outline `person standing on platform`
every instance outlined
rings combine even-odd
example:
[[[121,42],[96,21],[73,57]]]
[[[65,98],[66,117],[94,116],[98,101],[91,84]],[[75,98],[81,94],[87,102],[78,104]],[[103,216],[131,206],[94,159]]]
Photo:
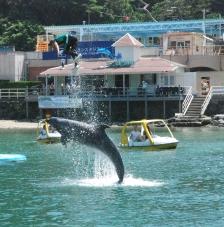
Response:
[[[67,34],[58,36],[53,40],[51,40],[49,44],[55,49],[58,55],[61,54],[66,54],[70,55],[75,63],[75,67],[78,67],[78,60],[81,56],[81,54],[78,54],[77,50],[78,41],[77,37],[71,34]],[[64,50],[60,51],[60,46],[63,45],[63,49]]]

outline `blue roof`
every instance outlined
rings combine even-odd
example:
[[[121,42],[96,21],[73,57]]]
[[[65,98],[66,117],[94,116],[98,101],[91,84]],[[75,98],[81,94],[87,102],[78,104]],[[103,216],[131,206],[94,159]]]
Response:
[[[175,31],[198,32],[204,32],[208,35],[221,34],[223,33],[224,25],[224,19],[208,19],[204,20],[186,20],[172,21],[150,22],[144,22],[126,23],[104,24],[94,24],[76,25],[54,26],[44,26],[47,33],[59,34],[60,33],[75,31],[81,36],[87,34],[96,34],[104,36],[105,35],[118,36],[126,34],[128,32],[133,35],[146,36],[151,37],[166,33],[166,32]]]

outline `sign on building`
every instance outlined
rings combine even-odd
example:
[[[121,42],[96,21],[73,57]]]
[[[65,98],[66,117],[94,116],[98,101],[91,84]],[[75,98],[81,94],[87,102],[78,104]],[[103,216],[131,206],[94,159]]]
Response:
[[[38,99],[38,105],[40,109],[56,109],[73,108],[82,108],[82,99],[77,97],[65,96],[39,96]]]

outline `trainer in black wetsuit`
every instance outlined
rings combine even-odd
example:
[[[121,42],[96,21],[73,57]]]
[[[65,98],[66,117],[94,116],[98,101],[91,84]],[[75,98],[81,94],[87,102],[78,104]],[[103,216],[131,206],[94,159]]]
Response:
[[[64,45],[63,47],[63,51],[62,53],[70,55],[73,59],[74,60],[78,55],[77,50],[76,52],[78,41],[78,40],[75,36],[68,34],[64,34],[66,35],[61,35],[55,38],[54,40],[50,41],[50,44],[53,45],[59,55],[60,48],[59,50],[59,46]]]

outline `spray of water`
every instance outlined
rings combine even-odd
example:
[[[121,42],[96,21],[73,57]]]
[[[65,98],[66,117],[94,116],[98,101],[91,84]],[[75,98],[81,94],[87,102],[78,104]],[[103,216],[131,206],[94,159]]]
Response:
[[[140,178],[136,178],[132,175],[128,174],[125,175],[124,180],[121,184],[117,184],[118,178],[116,173],[115,168],[109,159],[103,154],[96,151],[94,152],[88,152],[91,148],[83,146],[75,145],[76,150],[73,161],[74,165],[74,179],[64,179],[61,185],[64,186],[72,185],[82,187],[141,187],[161,187],[165,183],[157,181],[153,180],[153,181],[145,179]],[[74,144],[73,147],[74,149]]]

